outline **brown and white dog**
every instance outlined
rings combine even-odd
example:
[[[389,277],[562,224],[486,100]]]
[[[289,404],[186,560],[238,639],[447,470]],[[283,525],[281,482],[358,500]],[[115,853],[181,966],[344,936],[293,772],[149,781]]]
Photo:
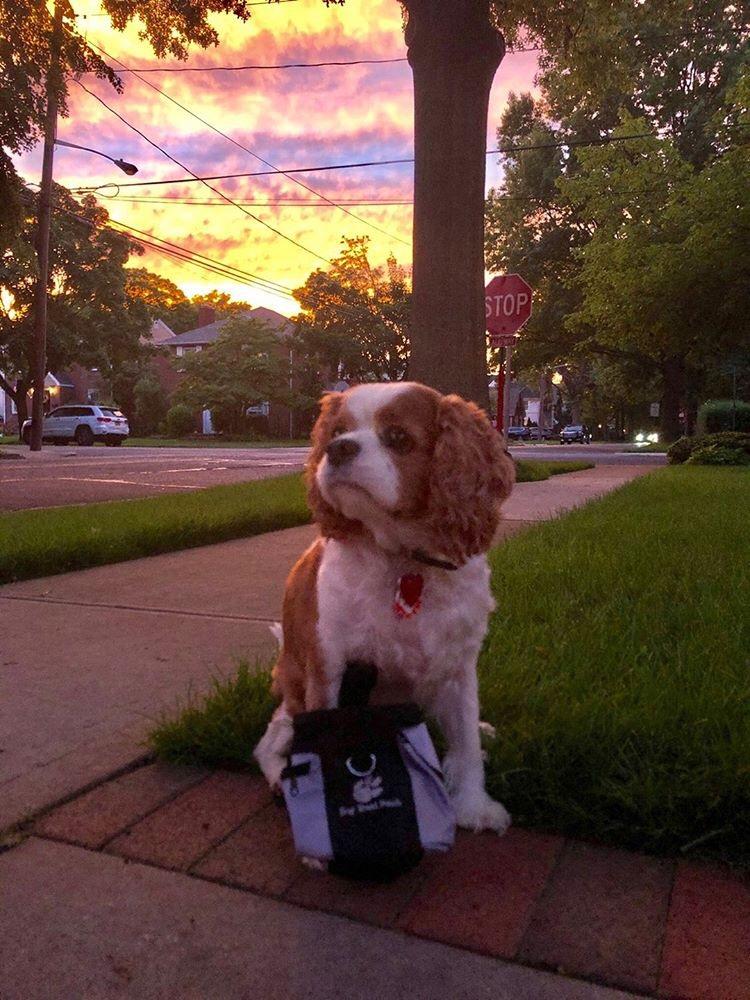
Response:
[[[414,700],[440,725],[448,745],[443,767],[459,825],[473,830],[492,829],[502,834],[511,822],[506,810],[485,793],[475,664],[493,605],[486,556],[500,519],[500,507],[514,484],[514,465],[502,447],[501,439],[481,409],[457,396],[444,396],[418,383],[363,384],[345,392],[326,394],[312,437],[312,450],[306,469],[309,502],[321,534],[295,565],[288,579],[283,610],[283,642],[272,683],[282,702],[254,753],[271,787],[277,786],[291,740],[293,716],[302,711],[336,707],[342,676],[348,661],[370,661],[378,667],[378,683],[373,696],[375,702]]]

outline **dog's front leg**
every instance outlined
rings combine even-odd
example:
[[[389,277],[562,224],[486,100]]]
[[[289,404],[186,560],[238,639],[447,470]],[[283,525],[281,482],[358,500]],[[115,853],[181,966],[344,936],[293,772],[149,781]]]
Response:
[[[477,832],[488,828],[502,835],[510,826],[511,818],[503,806],[488,796],[484,786],[484,769],[480,738],[480,724],[476,673],[473,666],[463,677],[443,685],[432,708],[447,742],[447,751],[443,761],[443,768],[448,789],[455,808],[458,825]]]

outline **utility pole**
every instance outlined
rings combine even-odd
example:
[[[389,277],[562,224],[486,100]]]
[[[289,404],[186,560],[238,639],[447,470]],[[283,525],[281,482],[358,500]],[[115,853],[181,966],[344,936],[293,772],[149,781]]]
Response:
[[[47,104],[41,185],[39,194],[38,223],[36,242],[38,272],[34,306],[34,354],[33,377],[32,420],[30,446],[32,451],[41,451],[42,439],[44,388],[47,367],[46,360],[47,304],[49,273],[49,254],[52,188],[53,160],[57,121],[58,99],[61,82],[60,53],[62,38],[63,5],[59,1],[55,6],[50,62],[46,78]]]

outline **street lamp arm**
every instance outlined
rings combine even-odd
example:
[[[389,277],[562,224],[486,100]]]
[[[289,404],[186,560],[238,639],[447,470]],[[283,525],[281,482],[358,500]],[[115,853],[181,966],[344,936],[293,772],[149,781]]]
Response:
[[[131,176],[138,172],[138,168],[135,165],[121,159],[114,158],[98,150],[58,139],[55,139],[55,144],[59,146],[86,151],[106,158],[117,165],[124,172]]]

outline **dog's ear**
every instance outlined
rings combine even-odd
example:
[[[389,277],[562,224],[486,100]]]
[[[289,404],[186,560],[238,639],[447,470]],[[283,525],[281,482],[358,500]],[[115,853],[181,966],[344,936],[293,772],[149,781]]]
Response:
[[[351,521],[324,500],[316,480],[316,474],[318,466],[323,457],[339,418],[343,401],[343,392],[328,392],[322,398],[320,404],[320,413],[313,428],[311,436],[312,449],[305,466],[305,477],[307,488],[307,501],[316,522],[319,526],[323,535],[333,537],[341,537],[350,534],[359,528],[358,523]]]
[[[434,551],[459,564],[489,548],[500,520],[501,503],[511,492],[515,479],[515,465],[503,447],[502,438],[479,407],[453,394],[440,400],[437,417],[437,434],[431,471],[427,523],[435,541]]]

